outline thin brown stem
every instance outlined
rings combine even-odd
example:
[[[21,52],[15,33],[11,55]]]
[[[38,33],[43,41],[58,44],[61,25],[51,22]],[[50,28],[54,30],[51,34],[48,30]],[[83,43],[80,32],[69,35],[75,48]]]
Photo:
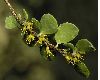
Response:
[[[20,21],[20,19],[17,15],[17,14],[14,9],[11,5],[8,0],[4,0],[7,5],[9,8],[12,14],[15,18],[17,22],[21,25],[22,25]]]
[[[63,55],[64,53],[65,55],[65,51],[63,49],[59,49],[52,44],[48,42],[50,41],[46,40],[45,41],[46,46],[47,45],[54,50],[55,50]],[[66,53],[67,53],[67,52],[66,51]]]

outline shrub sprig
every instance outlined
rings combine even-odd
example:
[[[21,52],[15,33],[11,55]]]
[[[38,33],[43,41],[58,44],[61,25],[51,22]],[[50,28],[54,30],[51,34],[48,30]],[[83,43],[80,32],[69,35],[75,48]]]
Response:
[[[34,18],[33,17],[30,21],[28,18],[28,13],[23,8],[23,13],[21,16],[20,14],[18,15],[8,1],[9,0],[4,0],[8,6],[12,14],[12,16],[6,17],[5,23],[5,27],[8,29],[12,29],[16,27],[18,27],[20,29],[22,38],[25,43],[29,46],[31,47],[36,46],[40,47],[40,53],[46,60],[50,60],[51,61],[55,58],[57,54],[61,54],[66,60],[68,64],[69,63],[73,65],[76,71],[77,71],[86,77],[89,77],[90,73],[89,70],[83,61],[84,60],[83,56],[87,54],[87,53],[91,51],[95,51],[95,47],[93,46],[91,42],[86,39],[82,39],[77,42],[76,45],[74,45],[69,41],[71,41],[78,35],[79,31],[79,29],[74,24],[66,22],[66,23],[61,24],[58,26],[57,20],[52,16],[54,15],[49,14],[45,14],[42,16],[40,21],[39,21]],[[55,36],[52,36],[53,35]]]

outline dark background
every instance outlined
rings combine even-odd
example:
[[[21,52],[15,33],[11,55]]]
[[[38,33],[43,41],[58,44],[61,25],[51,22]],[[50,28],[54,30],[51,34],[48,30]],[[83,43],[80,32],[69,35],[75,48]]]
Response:
[[[66,64],[66,61],[62,56],[58,55],[56,60],[51,62],[45,61],[42,58],[39,53],[39,49],[37,47],[33,48],[34,47],[31,48],[24,44],[22,40],[21,39],[20,33],[18,29],[8,30],[4,28],[4,23],[6,16],[12,15],[11,14],[7,6],[4,2],[3,0],[0,0],[0,80],[98,80],[98,50],[95,52],[87,54],[84,61],[88,67],[91,73],[90,77],[87,79],[82,76],[75,71],[71,65]],[[63,23],[64,22],[70,22],[76,25],[80,30],[79,34],[74,41],[75,44],[79,39],[86,38],[93,43],[97,50],[98,48],[98,1],[96,0],[9,0],[17,12],[21,13],[21,12],[24,7],[29,14],[30,14],[30,18],[34,17],[39,20],[40,20],[42,15],[48,13],[52,14],[57,20],[59,24]]]

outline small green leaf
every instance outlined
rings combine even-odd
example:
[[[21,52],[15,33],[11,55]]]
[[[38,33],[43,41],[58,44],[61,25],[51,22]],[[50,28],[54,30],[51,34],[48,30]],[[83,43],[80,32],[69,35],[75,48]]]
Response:
[[[72,43],[68,43],[65,45],[73,50],[75,49],[74,45]]]
[[[90,72],[87,67],[83,62],[80,62],[75,65],[75,70],[87,78],[89,77],[90,73]]]
[[[38,28],[39,29],[40,29],[39,25],[40,27],[40,22],[34,18],[31,19],[33,20],[31,20],[34,26]]]
[[[5,24],[5,28],[10,29],[12,29],[18,26],[19,25],[16,20],[13,16],[8,16],[10,17],[6,17]]]
[[[23,14],[22,14],[24,19],[27,20],[28,20],[28,14],[24,8],[23,10]]]
[[[94,46],[93,46],[91,42],[90,42],[86,39],[82,39],[78,41],[76,45],[77,50],[80,51],[81,54],[85,54],[85,52],[94,51],[96,50]]]
[[[44,14],[41,19],[40,22],[40,33],[43,34],[52,34],[56,32],[57,30],[58,25],[56,19],[50,14]]]
[[[55,35],[55,39],[57,43],[58,44],[62,44],[60,43],[68,44],[66,43],[74,39],[78,34],[79,30],[74,24],[68,23],[64,23],[62,24],[58,27],[58,30],[56,34]]]

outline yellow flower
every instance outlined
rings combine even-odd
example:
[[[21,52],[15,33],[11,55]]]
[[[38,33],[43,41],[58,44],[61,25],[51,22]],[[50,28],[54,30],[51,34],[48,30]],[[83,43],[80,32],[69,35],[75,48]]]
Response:
[[[50,56],[54,56],[51,51],[50,52],[48,45],[46,48],[47,57]]]
[[[33,23],[29,22],[24,22],[23,24],[23,28],[21,29],[22,33],[26,34],[28,32],[32,33],[33,31]]]
[[[30,44],[34,39],[35,38],[33,34],[31,34],[27,36],[26,40],[27,44]]]
[[[42,42],[46,40],[45,36],[48,36],[46,35],[40,35],[39,37],[39,41],[38,39],[37,43],[42,44]]]
[[[80,58],[81,60],[83,56],[81,55],[77,52],[75,54],[75,51],[73,55],[73,53],[69,53],[62,55],[65,56],[66,60],[70,63],[74,65],[75,64],[78,62],[80,62]]]

